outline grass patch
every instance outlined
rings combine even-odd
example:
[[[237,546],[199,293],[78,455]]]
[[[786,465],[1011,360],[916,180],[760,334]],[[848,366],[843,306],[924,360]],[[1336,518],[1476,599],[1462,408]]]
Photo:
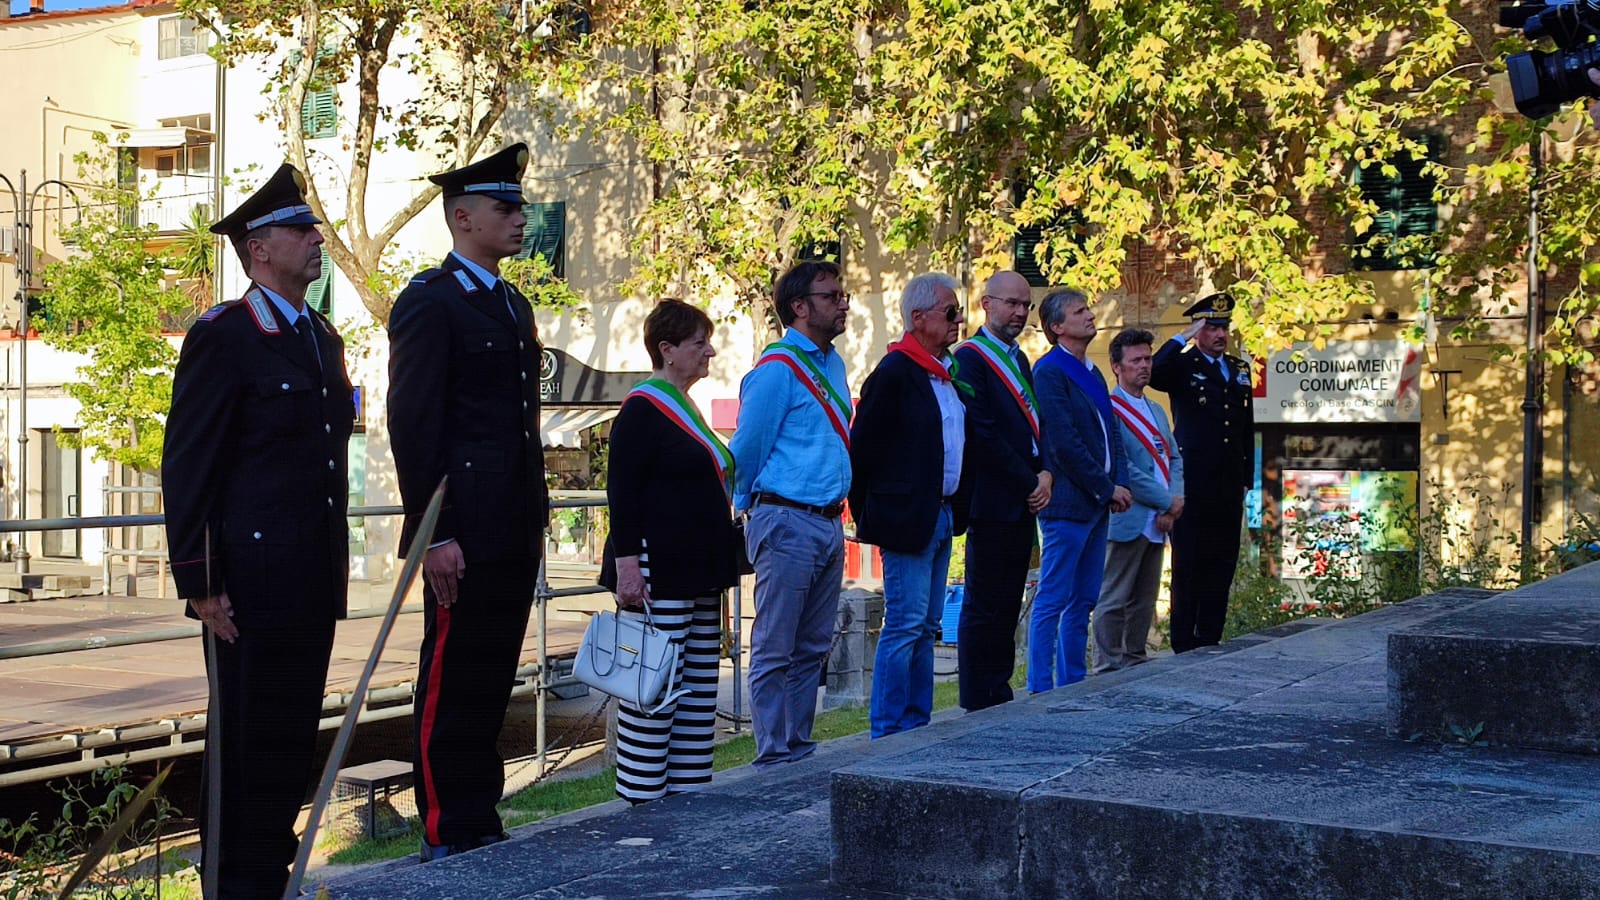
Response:
[[[508,829],[607,802],[615,797],[615,769],[609,767],[600,773],[580,778],[534,784],[501,802],[497,807]],[[408,833],[374,841],[362,839],[329,854],[329,862],[348,865],[368,864],[403,857],[417,852],[421,835],[420,822],[412,817]],[[869,727],[869,710],[863,706],[826,711],[818,715],[813,730],[814,739],[824,741],[865,732]],[[718,744],[713,750],[713,770],[721,771],[746,765],[755,757],[754,737],[747,731],[737,737]],[[934,711],[955,707],[958,701],[958,685],[953,680],[934,684]]]

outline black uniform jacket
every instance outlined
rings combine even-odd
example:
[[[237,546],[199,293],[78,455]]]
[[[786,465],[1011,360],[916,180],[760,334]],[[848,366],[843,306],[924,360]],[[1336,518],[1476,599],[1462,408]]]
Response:
[[[490,291],[452,255],[440,267],[421,272],[397,298],[388,326],[391,345],[388,424],[405,515],[400,552],[405,555],[428,502],[440,479],[449,474],[449,488],[432,543],[457,540],[467,562],[538,559],[549,512],[539,428],[541,354],[529,301],[502,280]]]
[[[1185,492],[1190,501],[1197,497],[1233,497],[1250,486],[1254,472],[1254,431],[1250,365],[1236,356],[1224,355],[1232,378],[1225,380],[1215,364],[1197,350],[1168,339],[1154,356],[1150,386],[1167,394],[1175,417],[1174,434],[1184,461]]]
[[[240,625],[292,623],[297,615],[345,612],[348,563],[347,498],[347,448],[354,421],[353,391],[344,364],[344,344],[326,318],[313,311],[320,362],[262,291],[252,286],[243,299],[216,306],[197,321],[184,339],[174,381],[171,409],[166,426],[162,475],[169,549],[178,596],[189,600],[227,591]]]
[[[903,352],[889,352],[863,384],[851,431],[852,482],[848,500],[859,540],[893,552],[915,553],[926,547],[931,539],[943,497],[944,448],[940,409],[927,372]],[[951,502],[954,534],[966,532],[968,493],[964,467],[963,477]]]

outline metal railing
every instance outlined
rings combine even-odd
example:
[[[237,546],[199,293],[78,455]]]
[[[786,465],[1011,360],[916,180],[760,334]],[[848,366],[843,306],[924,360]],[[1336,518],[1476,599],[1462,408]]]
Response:
[[[169,720],[46,738],[18,747],[0,746],[0,764],[77,751],[81,758],[68,763],[0,773],[0,787],[86,772],[110,764],[126,764],[195,753],[204,749],[204,739],[186,741],[184,735],[204,733],[204,715],[198,714],[181,721]],[[553,589],[548,581],[548,552],[542,555],[535,584],[536,662],[519,668],[513,696],[535,695],[536,762],[540,779],[546,775],[548,694],[556,688],[577,684],[573,678],[553,676],[548,643],[548,604],[555,599],[610,593],[598,584]],[[203,632],[197,623],[141,633],[82,637],[0,647],[0,660],[6,660],[194,638]],[[163,514],[124,515],[0,521],[0,534],[59,530],[106,529],[108,553],[149,555],[166,551],[110,549],[109,532],[114,528],[164,526]],[[372,692],[357,715],[361,724],[411,714],[414,683],[407,682]],[[730,597],[733,624],[730,653],[733,669],[733,730],[738,733],[742,719],[742,609],[740,587],[735,584]],[[607,505],[604,491],[555,491],[550,503],[552,509],[603,508]],[[168,737],[168,745],[103,756],[93,755],[98,747]],[[349,509],[351,519],[403,515],[401,506],[363,506]],[[346,618],[355,619],[384,616],[383,607],[351,611]],[[344,694],[328,694],[323,710],[338,710]],[[323,717],[320,729],[338,728],[341,714]],[[401,614],[415,614],[424,611],[415,605],[401,608]],[[374,709],[373,702],[405,701]]]

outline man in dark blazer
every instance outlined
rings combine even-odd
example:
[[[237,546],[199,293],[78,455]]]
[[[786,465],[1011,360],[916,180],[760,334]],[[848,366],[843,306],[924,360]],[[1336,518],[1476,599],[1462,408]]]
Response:
[[[956,378],[965,388],[967,433],[966,454],[970,485],[969,520],[965,546],[966,582],[958,632],[958,673],[960,705],[969,712],[1010,701],[1016,650],[1015,636],[1037,529],[1035,514],[1049,501],[1054,476],[1042,467],[1040,417],[1032,386],[1031,363],[1015,342],[1026,326],[1033,304],[1030,284],[1018,273],[1003,270],[990,278],[979,301],[985,311],[985,323],[972,338],[955,348]]]
[[[1226,353],[1234,299],[1225,293],[1211,294],[1183,311],[1192,323],[1156,351],[1149,386],[1167,394],[1175,417],[1175,437],[1185,464],[1186,506],[1172,530],[1171,645],[1176,653],[1219,643],[1224,629],[1228,596],[1239,553],[1244,494],[1254,479],[1254,432],[1250,366],[1242,359]]]
[[[229,237],[252,283],[241,300],[227,302],[203,314],[186,335],[175,374],[162,463],[165,515],[174,581],[191,617],[200,619],[208,631],[206,664],[218,690],[210,708],[220,719],[219,761],[220,785],[206,779],[204,794],[219,795],[220,822],[202,821],[203,852],[218,873],[217,892],[224,897],[279,897],[297,848],[294,825],[309,784],[336,619],[345,614],[348,560],[346,454],[355,411],[341,340],[327,319],[304,304],[305,288],[321,274],[320,223],[304,200],[301,173],[285,163],[260,190],[210,229]]]
[[[870,706],[870,732],[873,739],[927,724],[933,708],[933,644],[940,622],[953,536],[965,530],[964,504],[959,501],[965,439],[965,410],[951,374],[952,361],[947,352],[958,336],[963,314],[957,295],[958,282],[941,272],[911,278],[902,293],[901,308],[906,332],[864,382],[851,433],[852,484],[849,498],[859,540],[882,549],[885,598],[884,622],[876,652]]]
[[[421,855],[427,861],[504,839],[496,806],[504,786],[503,761],[496,749],[531,608],[548,509],[539,426],[540,347],[529,302],[499,275],[500,261],[521,251],[525,220],[520,182],[528,156],[526,146],[518,143],[474,164],[430,179],[444,188],[444,210],[455,247],[440,267],[421,272],[397,298],[390,320],[389,431],[406,517],[400,544],[405,553],[434,488],[448,474],[447,496],[424,564],[426,621],[417,681],[415,778],[417,807],[424,826]]]
[[[1089,617],[1101,591],[1110,513],[1126,510],[1131,503],[1123,450],[1104,375],[1088,360],[1087,349],[1098,329],[1084,293],[1060,289],[1046,296],[1040,306],[1040,323],[1054,345],[1034,366],[1035,390],[1042,414],[1045,468],[1059,475],[1049,503],[1038,513],[1043,537],[1039,583],[1030,618],[1027,682],[1030,691],[1036,693],[1083,680],[1085,676]]]

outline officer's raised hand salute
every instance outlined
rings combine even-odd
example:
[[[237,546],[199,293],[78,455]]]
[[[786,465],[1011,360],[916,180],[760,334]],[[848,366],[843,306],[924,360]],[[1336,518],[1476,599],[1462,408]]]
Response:
[[[216,890],[222,897],[281,896],[297,844],[293,827],[309,781],[336,618],[344,616],[348,565],[346,453],[354,419],[353,393],[344,364],[342,342],[326,318],[305,305],[305,290],[321,273],[320,224],[304,200],[301,174],[285,163],[258,192],[210,229],[230,239],[252,283],[242,299],[218,305],[200,317],[185,338],[176,371],[162,463],[165,512],[174,580],[192,615],[221,641],[205,659],[217,690],[212,707],[221,722],[216,763],[220,784],[208,781],[203,790],[219,794],[220,821],[202,823],[203,851],[219,875]]]
[[[500,276],[500,261],[521,251],[525,221],[520,181],[529,153],[519,143],[474,164],[430,178],[444,188],[444,212],[454,248],[439,267],[419,273],[397,299],[389,322],[390,352],[389,431],[406,516],[400,546],[405,552],[438,481],[449,475],[445,500],[425,563],[425,633],[420,655],[415,720],[417,805],[425,828],[421,855],[426,861],[499,841],[503,836],[496,808],[503,786],[503,763],[496,748],[529,615],[548,508],[539,431],[539,346],[529,302]]]

